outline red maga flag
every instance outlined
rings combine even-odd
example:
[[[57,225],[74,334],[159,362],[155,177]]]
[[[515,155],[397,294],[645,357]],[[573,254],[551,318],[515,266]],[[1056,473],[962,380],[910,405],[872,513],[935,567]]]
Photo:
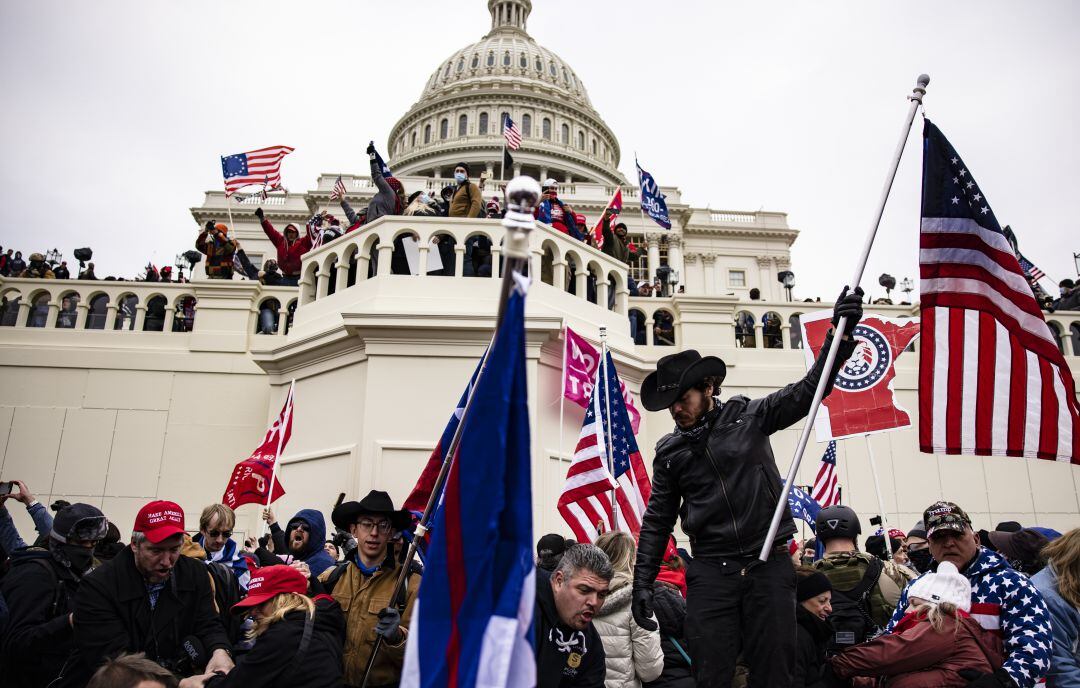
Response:
[[[618,186],[615,191],[605,210],[610,209],[613,211],[613,216],[610,221],[613,230],[615,219],[621,212],[623,205],[621,186]],[[600,219],[593,229],[593,233],[597,248],[602,248],[603,244],[602,226],[604,213],[601,213]]]
[[[915,319],[890,319],[880,315],[866,314],[855,329],[854,335],[858,343],[854,352],[838,373],[832,393],[822,401],[815,423],[818,442],[906,427],[912,425],[910,414],[897,403],[893,387],[895,360],[919,334],[919,321]],[[807,367],[811,366],[823,347],[826,335],[831,327],[832,313],[828,310],[800,316]]]
[[[929,453],[1023,456],[1080,464],[1080,406],[1077,401],[1073,376],[1034,296],[1015,253],[969,169],[938,128],[925,121],[920,251],[922,335],[919,376],[920,450]]]
[[[236,464],[221,502],[233,509],[241,505],[251,503],[266,504],[275,501],[285,494],[284,489],[274,473],[274,467],[291,436],[293,413],[294,382],[290,387],[285,403],[280,413],[268,430],[262,442],[249,458]]]

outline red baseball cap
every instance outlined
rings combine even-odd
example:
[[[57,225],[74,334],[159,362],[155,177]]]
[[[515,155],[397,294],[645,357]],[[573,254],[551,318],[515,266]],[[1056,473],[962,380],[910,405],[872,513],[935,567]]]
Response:
[[[168,538],[185,532],[184,524],[185,518],[182,508],[177,504],[170,501],[158,500],[146,504],[138,513],[133,530],[144,534],[149,542],[156,544]]]
[[[308,580],[301,572],[292,567],[284,565],[274,565],[254,570],[248,583],[248,592],[246,597],[232,606],[232,613],[240,613],[251,607],[258,606],[282,593],[294,593],[303,595],[307,592]]]

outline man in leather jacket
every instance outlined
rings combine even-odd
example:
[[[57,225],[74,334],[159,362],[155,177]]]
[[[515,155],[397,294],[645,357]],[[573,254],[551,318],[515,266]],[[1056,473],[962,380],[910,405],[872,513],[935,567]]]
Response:
[[[652,494],[642,522],[634,577],[632,612],[639,626],[652,630],[652,585],[677,516],[690,540],[693,558],[688,568],[686,634],[697,686],[729,686],[739,654],[749,666],[749,686],[788,686],[795,647],[795,574],[785,543],[797,529],[786,508],[767,562],[757,560],[783,487],[768,436],[801,420],[808,414],[831,341],[830,333],[814,367],[802,379],[761,399],[734,396],[723,403],[715,396],[727,370],[723,360],[690,350],[659,359],[657,370],[644,380],[641,391],[642,404],[650,411],[669,409],[677,428],[658,442],[653,467]],[[833,378],[857,347],[851,334],[862,315],[860,288],[849,294],[846,288],[834,306],[834,328],[842,316],[847,316],[842,342],[829,378]]]

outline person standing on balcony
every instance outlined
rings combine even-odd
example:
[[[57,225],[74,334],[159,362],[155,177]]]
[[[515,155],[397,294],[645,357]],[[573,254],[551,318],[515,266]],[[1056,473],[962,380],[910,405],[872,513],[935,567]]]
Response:
[[[228,226],[223,223],[215,223],[211,220],[206,223],[202,232],[198,235],[195,245],[196,249],[206,255],[205,267],[208,278],[231,280],[233,276],[233,260],[237,247],[236,242],[228,237]]]
[[[55,279],[55,275],[46,262],[44,256],[40,253],[34,253],[30,254],[30,264],[18,274],[18,277],[23,278]]]
[[[460,162],[454,167],[454,178],[457,185],[449,204],[448,217],[480,218],[485,216],[482,191],[469,180],[469,168],[466,162]]]
[[[372,181],[377,188],[377,192],[373,197],[367,208],[365,223],[369,223],[385,215],[401,215],[406,205],[404,189],[399,180],[393,177],[384,177],[380,166],[376,160],[376,150],[370,143],[366,150],[369,157],[370,173]],[[343,196],[340,203],[351,225],[357,225],[359,217],[348,204]]]
[[[558,182],[554,179],[550,178],[545,180],[542,189],[543,194],[534,214],[539,221],[549,225],[555,229],[580,241],[585,241],[585,238],[577,224],[572,212],[558,197]]]
[[[787,542],[797,529],[787,509],[772,542],[765,541],[783,484],[768,436],[801,421],[809,411],[821,375],[831,380],[856,347],[852,332],[862,316],[861,288],[851,293],[845,288],[834,306],[833,325],[846,318],[840,349],[831,371],[825,371],[826,356],[833,334],[827,338],[821,357],[801,380],[758,400],[736,395],[723,402],[716,395],[727,371],[723,360],[689,350],[660,358],[655,372],[646,377],[641,386],[641,403],[650,411],[668,410],[677,426],[658,442],[654,459],[651,497],[642,520],[634,574],[632,612],[640,627],[653,630],[653,585],[677,518],[690,539],[694,556],[688,565],[686,635],[698,688],[730,685],[741,652],[754,686],[790,686],[796,646],[796,582]],[[766,562],[757,559],[763,547],[769,554]]]
[[[54,271],[56,279],[70,279],[70,272],[66,261],[62,261],[58,267]]]
[[[256,208],[255,214],[259,221],[265,234],[277,251],[277,266],[282,271],[281,284],[287,286],[297,286],[300,279],[302,256],[312,249],[312,242],[309,236],[300,236],[299,230],[296,225],[291,223],[286,225],[283,232],[278,232],[273,226],[270,221],[266,219],[262,208]]]
[[[22,256],[21,251],[15,251],[14,255],[11,259],[10,264],[10,274],[13,275],[18,276],[27,268],[26,263]]]

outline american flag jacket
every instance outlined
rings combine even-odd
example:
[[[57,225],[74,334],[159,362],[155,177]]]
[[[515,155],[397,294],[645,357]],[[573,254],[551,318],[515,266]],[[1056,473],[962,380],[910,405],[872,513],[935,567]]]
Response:
[[[1019,688],[1031,688],[1049,670],[1052,639],[1050,616],[1041,594],[1029,581],[1027,577],[1011,568],[1004,558],[990,550],[980,547],[976,561],[963,572],[972,584],[971,616],[984,628],[1001,637],[1004,645],[1005,659],[1003,667]],[[908,593],[913,581],[902,592],[895,611],[886,629],[889,633],[902,617],[908,605]]]

